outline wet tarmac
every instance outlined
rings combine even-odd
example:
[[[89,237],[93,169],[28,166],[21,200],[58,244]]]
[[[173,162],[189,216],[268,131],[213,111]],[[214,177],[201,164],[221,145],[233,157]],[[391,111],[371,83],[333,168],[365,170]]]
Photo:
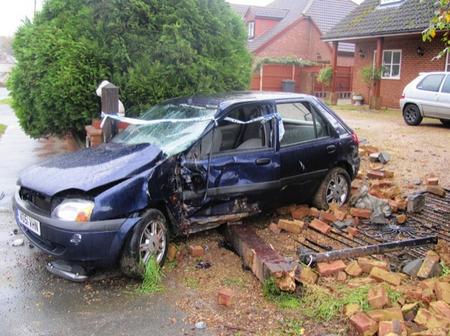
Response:
[[[0,315],[0,336],[41,335],[202,335],[206,333],[193,330],[193,326],[182,323],[183,313],[177,310],[169,295],[165,294],[143,294],[136,292],[137,283],[123,277],[115,270],[103,273],[95,280],[82,284],[72,283],[49,274],[45,268],[46,262],[50,258],[36,248],[31,248],[24,235],[12,233],[16,229],[11,208],[11,198],[16,189],[17,176],[22,169],[37,161],[72,148],[70,141],[62,142],[54,139],[44,140],[32,140],[23,133],[10,107],[6,105],[0,105],[0,122],[8,126],[6,132],[0,139]],[[25,242],[24,246],[12,247],[12,242],[19,238],[24,238]]]

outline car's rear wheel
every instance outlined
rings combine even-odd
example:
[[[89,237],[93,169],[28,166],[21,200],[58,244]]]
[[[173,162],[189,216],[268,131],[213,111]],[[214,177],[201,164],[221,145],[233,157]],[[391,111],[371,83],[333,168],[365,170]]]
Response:
[[[442,119],[440,119],[441,122],[444,126],[449,127],[450,127],[450,120]]]
[[[340,206],[347,202],[350,195],[351,185],[351,181],[350,177],[348,173],[345,169],[340,167],[336,167],[329,171],[329,172],[322,182],[314,197],[313,201],[313,205],[317,208],[327,210],[332,203],[335,203]]]
[[[166,257],[169,237],[167,226],[167,221],[162,212],[156,209],[148,209],[143,215],[141,221],[135,225],[131,234],[128,238],[124,246],[120,262],[120,266],[123,273],[130,277],[142,277],[143,275],[146,263],[154,257],[159,265],[163,265]]]
[[[423,118],[420,112],[420,110],[418,106],[414,104],[409,104],[404,107],[403,114],[403,116],[405,121],[408,125],[415,126],[419,125],[422,121]]]

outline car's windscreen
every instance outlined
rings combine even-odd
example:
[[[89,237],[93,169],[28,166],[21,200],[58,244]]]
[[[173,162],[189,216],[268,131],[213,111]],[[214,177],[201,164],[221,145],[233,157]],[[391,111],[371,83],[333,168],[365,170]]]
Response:
[[[117,143],[136,144],[149,143],[157,146],[166,154],[170,156],[181,152],[189,147],[194,141],[198,139],[208,125],[212,120],[217,110],[217,106],[211,105],[199,106],[181,103],[167,103],[154,106],[139,117],[144,122],[141,124],[128,126],[124,131],[116,136],[112,141]]]

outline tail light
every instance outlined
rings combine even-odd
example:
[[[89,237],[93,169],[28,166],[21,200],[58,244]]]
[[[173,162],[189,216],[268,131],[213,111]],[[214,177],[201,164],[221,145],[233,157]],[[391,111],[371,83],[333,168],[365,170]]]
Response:
[[[351,133],[352,139],[356,145],[359,145],[359,139],[356,133],[354,132],[352,134]]]

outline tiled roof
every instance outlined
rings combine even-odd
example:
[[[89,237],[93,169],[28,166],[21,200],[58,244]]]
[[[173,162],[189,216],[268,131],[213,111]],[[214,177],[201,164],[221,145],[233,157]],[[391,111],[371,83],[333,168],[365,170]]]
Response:
[[[243,18],[247,12],[250,6],[248,5],[239,4],[229,3],[229,5],[239,16]]]
[[[309,15],[324,35],[331,28],[357,6],[353,1],[349,0],[275,0],[265,8],[275,8],[287,10],[285,17],[276,25],[264,34],[249,42],[249,48],[252,52],[258,49],[301,17]]]
[[[420,32],[427,28],[430,21],[434,13],[433,0],[428,0],[424,1],[420,0],[404,0],[394,4],[380,6],[380,0],[365,0],[362,4],[355,9],[325,35],[325,39],[331,40],[336,39],[342,39],[356,37],[385,35],[403,33]]]
[[[281,19],[285,17],[289,11],[287,9],[277,8],[266,7],[256,6],[251,6],[251,11],[256,15],[254,16],[261,17],[274,18]]]

